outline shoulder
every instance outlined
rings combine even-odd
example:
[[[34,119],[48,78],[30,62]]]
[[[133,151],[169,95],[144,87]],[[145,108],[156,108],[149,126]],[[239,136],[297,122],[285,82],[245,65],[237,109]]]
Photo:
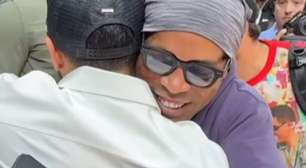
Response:
[[[230,163],[234,167],[246,167],[251,161],[255,164],[249,166],[253,168],[258,167],[283,167],[276,147],[276,143],[273,136],[272,121],[272,115],[268,106],[261,97],[254,89],[240,81],[238,80],[233,81],[232,87],[233,93],[228,95],[228,99],[235,99],[236,103],[232,102],[231,106],[227,107],[229,114],[227,117],[222,119],[225,124],[224,127],[220,129],[220,141],[229,158]]]
[[[273,48],[283,48],[287,49],[290,48],[291,44],[289,41],[285,41],[271,40],[267,40],[263,39],[265,40],[260,40],[261,42],[266,44],[270,49]]]
[[[48,74],[44,72],[40,71],[33,71],[21,77],[17,77],[16,75],[8,73],[4,73],[0,74],[0,80],[2,84],[3,82],[10,83],[20,83],[25,82],[29,83],[31,82],[36,84],[41,84],[51,82],[52,84],[56,83],[54,79]]]
[[[244,82],[236,78],[230,82],[220,95],[218,95],[219,103],[215,103],[213,109],[212,107],[206,111],[208,116],[203,123],[204,132],[205,131],[209,132],[208,137],[219,143],[223,148],[228,156],[231,167],[241,168],[244,167],[250,167],[254,168],[261,167],[282,167],[280,159],[276,147],[276,143],[273,137],[272,120],[272,116],[269,108],[260,95],[251,87]],[[250,165],[248,164],[252,162],[255,164]]]
[[[224,127],[228,128],[222,131],[228,130],[223,134],[230,134],[229,130],[234,131],[250,132],[247,134],[263,134],[264,130],[268,128],[271,128],[272,124],[272,118],[271,114],[270,109],[261,96],[257,92],[255,89],[248,85],[244,82],[236,79],[232,81],[232,84],[226,89],[230,90],[226,94],[222,95],[225,97],[222,106],[220,110],[224,113],[220,116],[220,120],[225,124]]]
[[[21,95],[26,95],[26,97],[37,96],[47,92],[53,92],[53,91],[58,89],[57,83],[56,82],[51,76],[46,73],[39,71],[33,71],[21,77],[17,77],[16,75],[10,74],[0,74],[0,92],[4,95],[16,96],[17,97]],[[1,97],[5,99],[5,96]]]
[[[239,80],[236,77],[226,84],[215,97],[199,114],[195,119],[199,124],[207,126],[207,122],[213,124],[219,123],[218,124],[220,128],[221,126],[223,131],[234,125],[238,126],[237,123],[241,123],[252,122],[252,124],[256,124],[257,121],[263,121],[271,120],[271,114],[270,110],[268,106],[263,99],[257,92],[256,90],[243,81]],[[213,119],[216,121],[208,121]]]
[[[58,88],[56,83],[54,79],[46,73],[38,71],[34,71],[20,78],[14,75],[10,74],[1,74],[0,77],[0,122],[10,123],[14,123],[18,125],[24,125],[29,122],[37,119],[36,117],[40,118],[44,115],[48,116],[48,114],[43,112],[50,112],[49,114],[57,115],[54,109],[58,107],[59,104],[55,96],[57,92]],[[36,116],[33,119],[32,116]]]
[[[208,138],[217,137],[217,141],[221,142],[228,138],[229,136],[237,134],[237,138],[243,136],[238,134],[245,133],[249,135],[256,135],[254,134],[262,135],[272,130],[272,117],[271,112],[268,106],[263,99],[257,92],[256,90],[248,85],[244,82],[236,78],[234,78],[226,85],[215,98],[194,120],[201,125],[202,129],[208,132]]]
[[[240,104],[243,106],[237,106],[240,107],[248,107],[248,109],[253,108],[255,108],[259,106],[266,106],[268,109],[264,100],[255,89],[243,81],[240,80],[236,78],[232,81],[230,86],[226,89],[228,90],[226,95],[227,99],[227,101],[231,102],[235,102],[236,104]]]

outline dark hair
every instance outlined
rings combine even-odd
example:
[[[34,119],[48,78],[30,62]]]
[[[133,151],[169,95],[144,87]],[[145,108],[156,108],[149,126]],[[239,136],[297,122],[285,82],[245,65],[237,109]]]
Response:
[[[250,18],[247,20],[251,23],[255,23],[258,16],[259,10],[257,4],[255,0],[245,0],[245,1],[250,9],[252,10],[252,14]]]
[[[106,25],[96,29],[88,38],[86,41],[87,48],[92,49],[100,49],[102,53],[104,49],[109,49],[125,47],[132,43],[134,40],[133,35],[128,27],[118,24],[114,24],[112,25]],[[73,55],[66,54],[65,51],[62,51],[72,64],[76,66],[89,66],[107,70],[114,71],[118,71],[124,68],[128,68],[134,72],[134,69],[137,57],[139,54],[139,50],[132,55],[126,55],[125,57],[113,59],[105,60],[89,60],[78,58]],[[61,47],[57,45],[56,41],[52,40],[56,48],[60,49]]]
[[[281,120],[287,122],[295,122],[296,120],[296,118],[293,110],[287,105],[281,105],[277,106],[271,109],[272,113],[272,116],[278,119],[279,120]]]
[[[260,26],[254,23],[249,23],[249,29],[248,31],[250,36],[253,40],[257,40],[259,38],[261,31],[261,30]]]

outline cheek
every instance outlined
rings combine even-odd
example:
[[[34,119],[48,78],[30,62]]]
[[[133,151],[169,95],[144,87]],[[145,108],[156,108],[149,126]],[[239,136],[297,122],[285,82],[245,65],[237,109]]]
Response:
[[[279,139],[283,140],[284,139],[288,138],[288,135],[289,129],[285,128],[280,128],[279,132],[278,130]]]
[[[297,8],[296,13],[300,11],[303,11],[305,6],[306,5],[300,5],[296,8],[296,10]],[[305,3],[306,3],[306,2],[305,1]]]
[[[275,18],[276,20],[280,20],[280,16],[281,18],[283,14],[284,13],[281,8],[276,7],[274,13]]]
[[[279,141],[283,141],[283,139],[287,137],[285,132],[281,131],[279,131],[277,135],[278,135]]]

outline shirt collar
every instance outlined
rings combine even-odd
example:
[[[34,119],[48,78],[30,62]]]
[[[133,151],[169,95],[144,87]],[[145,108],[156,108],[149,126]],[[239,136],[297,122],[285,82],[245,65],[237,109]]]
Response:
[[[269,34],[270,32],[273,37],[276,36],[276,35],[278,31],[276,23],[275,23],[271,26],[272,27],[267,30],[268,32],[269,30]]]
[[[144,81],[135,77],[118,73],[107,71],[100,69],[95,68],[86,66],[82,66],[74,70],[68,74],[61,80],[60,80],[58,84],[60,88],[64,89],[65,88],[82,92],[112,97],[134,102],[151,106],[159,111],[160,111],[158,106],[152,93],[147,83]]]

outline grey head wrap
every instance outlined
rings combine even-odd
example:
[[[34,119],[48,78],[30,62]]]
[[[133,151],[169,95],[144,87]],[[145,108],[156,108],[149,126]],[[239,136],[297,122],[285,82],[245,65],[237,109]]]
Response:
[[[146,18],[143,30],[143,32],[175,31],[191,32],[202,36],[212,41],[220,47],[228,56],[232,58],[235,56],[240,44],[241,39],[245,30],[245,24],[247,19],[251,17],[252,12],[245,2],[244,0],[146,0]]]

